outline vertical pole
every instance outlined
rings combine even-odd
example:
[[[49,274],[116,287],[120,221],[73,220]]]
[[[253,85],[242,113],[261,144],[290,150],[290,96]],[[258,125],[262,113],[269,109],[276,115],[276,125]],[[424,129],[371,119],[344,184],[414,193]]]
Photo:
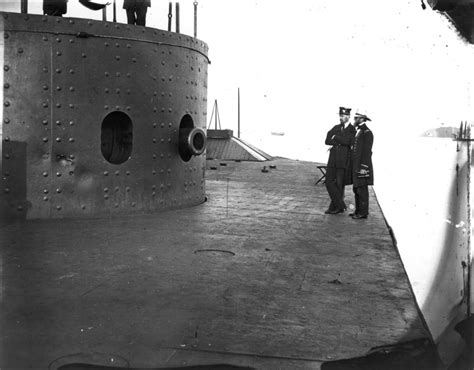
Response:
[[[196,1],[192,4],[194,4],[194,38],[197,38],[197,8],[198,2]]]
[[[217,100],[215,100],[215,107],[216,111],[215,120],[215,130],[217,130],[218,113],[217,102]]]
[[[171,32],[172,15],[172,2],[169,2],[169,6],[168,19],[168,31]]]
[[[105,6],[102,10],[102,21],[107,21],[106,7]]]
[[[179,2],[177,2],[176,5],[176,28],[175,32],[178,33],[180,33],[180,23]]]
[[[240,88],[238,88],[238,133],[237,137],[240,138]]]
[[[113,22],[115,23],[117,22],[116,13],[116,0],[114,0],[113,3]]]
[[[21,13],[26,13],[24,14],[28,13],[28,0],[21,0]]]

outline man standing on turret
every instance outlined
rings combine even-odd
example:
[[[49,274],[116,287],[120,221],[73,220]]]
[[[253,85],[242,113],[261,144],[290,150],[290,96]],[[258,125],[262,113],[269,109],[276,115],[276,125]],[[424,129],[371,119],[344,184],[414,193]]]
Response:
[[[345,179],[349,164],[350,148],[353,142],[355,134],[355,128],[349,122],[351,108],[339,107],[339,113],[340,123],[332,128],[327,134],[325,145],[331,145],[329,157],[327,165],[326,180],[326,188],[331,199],[331,203],[325,213],[328,214],[336,214],[344,212],[347,208],[344,199],[344,190],[346,182]]]
[[[357,128],[357,132],[351,154],[352,168],[352,176],[353,190],[355,197],[355,213],[348,214],[354,219],[364,219],[368,217],[369,211],[369,198],[368,185],[374,185],[372,158],[373,134],[365,123],[372,120],[364,113],[357,112],[354,117],[354,124]]]
[[[147,8],[151,6],[151,0],[124,0],[123,7],[126,11],[127,17],[127,23],[130,24],[145,26],[146,18]]]

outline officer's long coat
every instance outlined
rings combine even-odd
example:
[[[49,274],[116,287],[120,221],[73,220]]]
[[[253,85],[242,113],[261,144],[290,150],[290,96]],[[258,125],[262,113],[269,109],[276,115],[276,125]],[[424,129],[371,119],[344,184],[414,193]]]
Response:
[[[348,168],[349,163],[350,151],[350,146],[352,145],[355,135],[356,130],[355,130],[354,126],[350,125],[346,128],[344,128],[344,124],[340,124],[333,127],[327,134],[325,142],[326,145],[332,145],[330,152],[328,161],[327,166],[345,169]],[[334,139],[331,138],[334,136]]]
[[[355,138],[352,150],[351,157],[352,177],[351,181],[355,187],[370,185],[374,185],[374,178],[372,160],[373,132],[364,124],[360,126]],[[363,177],[361,178],[359,174],[362,169],[369,171],[367,177]]]

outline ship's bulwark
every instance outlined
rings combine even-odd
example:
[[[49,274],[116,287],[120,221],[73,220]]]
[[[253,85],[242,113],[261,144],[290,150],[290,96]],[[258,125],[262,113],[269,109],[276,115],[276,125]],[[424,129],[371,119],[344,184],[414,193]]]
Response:
[[[203,202],[205,197],[204,178],[205,159],[203,155],[190,155],[184,145],[187,135],[196,138],[196,132],[189,131],[205,128],[207,96],[207,44],[188,36],[148,28],[80,19],[0,13],[3,100],[1,105],[2,125],[0,213],[5,218],[42,218],[87,217],[107,214],[162,210],[195,205]],[[190,142],[205,144],[205,137]]]
[[[379,207],[372,193],[369,219],[356,221],[345,215],[324,215],[329,201],[324,186],[315,186],[317,164],[279,159],[265,164],[270,171],[262,172],[263,163],[209,161],[207,175],[207,202],[195,207],[149,215],[125,216],[87,220],[40,220],[6,225],[1,228],[2,261],[1,368],[55,368],[74,363],[152,368],[221,363],[263,369],[315,369],[330,361],[364,356],[373,348],[429,338],[420,318],[405,274]]]

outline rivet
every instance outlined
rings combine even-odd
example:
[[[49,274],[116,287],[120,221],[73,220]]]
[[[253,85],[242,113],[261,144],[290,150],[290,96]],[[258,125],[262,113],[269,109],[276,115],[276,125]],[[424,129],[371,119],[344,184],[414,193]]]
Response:
[[[104,43],[105,47],[108,47],[110,45],[108,44],[110,43],[106,42]]]
[[[131,45],[129,44],[126,45],[127,48],[131,48]]]
[[[131,109],[130,105],[129,107],[128,105],[126,108],[127,111],[130,111]]]
[[[126,175],[129,176],[130,175],[130,171],[126,171]]]
[[[44,73],[48,73],[48,68],[47,67],[43,67],[43,71]]]
[[[152,190],[156,190],[156,185],[152,185]]]
[[[117,94],[120,94],[121,90],[120,92],[120,88],[117,88],[116,91]]]
[[[69,142],[71,143],[75,142],[75,139],[71,137],[70,139],[69,137]]]
[[[115,208],[118,208],[119,206],[118,202],[117,204],[116,202],[114,205]]]
[[[69,20],[69,21],[70,24],[74,24],[75,23],[74,20]]]
[[[131,92],[131,90],[129,89],[127,89],[126,93],[129,95]]]
[[[11,68],[7,65],[5,65],[4,68],[5,71],[7,71]]]
[[[154,137],[152,141],[154,143],[156,143],[157,141]]]
[[[119,171],[115,171],[115,175],[118,176],[120,175],[120,172]]]
[[[75,89],[72,85],[69,89],[71,92],[75,91]]]
[[[156,171],[154,169],[152,172],[152,175],[156,175]]]
[[[56,176],[59,177],[61,177],[61,173],[60,172],[56,172]]]
[[[115,189],[115,192],[119,192],[120,188],[119,190],[119,187],[115,187],[114,191]]]
[[[115,108],[116,110],[120,110],[121,109],[120,106],[117,105]]]
[[[4,139],[5,142],[9,142],[10,141],[10,137],[6,136]]]
[[[9,105],[10,107],[10,102],[6,101],[4,102],[4,106],[8,107]]]
[[[82,58],[86,58],[88,56],[84,53],[82,53]]]
[[[43,199],[44,201],[48,201],[49,199],[49,197],[48,196],[44,196]]]
[[[108,194],[104,195],[104,199],[106,199],[106,200],[110,197],[107,195]]]
[[[56,191],[56,193],[60,194],[62,191],[60,188],[57,188]]]
[[[56,89],[57,91],[61,91],[62,90],[61,86],[57,86]]]
[[[56,54],[57,56],[61,56],[63,54],[59,51],[57,51]]]
[[[75,159],[75,155],[72,154],[68,157],[70,157],[70,159]]]
[[[108,110],[109,108],[108,104],[107,106],[106,104],[104,107],[105,110]]]
[[[69,72],[70,74],[74,74],[75,73],[74,69],[70,69]]]
[[[61,69],[57,68],[59,69],[56,69],[56,73],[59,73],[57,74],[61,73]]]
[[[57,120],[56,123],[56,125],[59,125],[57,126],[61,125],[61,121],[59,120]]]
[[[9,188],[5,188],[4,191],[6,193],[10,193],[10,189]]]
[[[59,212],[62,208],[59,204],[57,207],[56,205],[56,208]]]
[[[119,43],[115,43],[115,45],[118,49],[120,46],[120,44]]]
[[[48,37],[47,36],[43,36],[42,40],[43,38],[43,41],[48,41]]]
[[[5,154],[5,159],[10,159],[10,155],[9,154]]]
[[[109,73],[109,72],[106,71],[104,74],[107,78],[110,74]]]
[[[105,88],[104,91],[105,93],[109,93],[109,89],[107,88]]]
[[[136,205],[136,203],[134,202],[132,202],[132,207],[135,207]]]
[[[72,45],[75,41],[74,39],[69,39],[69,41]]]
[[[155,195],[156,197],[156,192],[154,190],[152,193],[153,198]]]
[[[136,58],[132,58],[132,62],[135,63],[137,62],[137,59]]]
[[[104,188],[103,190],[106,194],[107,193],[109,189],[108,188]]]
[[[23,209],[23,207],[22,206],[18,206],[17,209],[18,211],[22,211]]]
[[[126,191],[129,192],[131,191],[131,188],[130,187],[126,187]]]
[[[116,72],[116,77],[120,77],[121,75],[121,73],[120,72]]]
[[[48,172],[44,172],[42,173],[43,177],[48,177]]]
[[[71,126],[73,126],[74,125],[74,121],[70,121],[69,124]]]
[[[10,175],[8,171],[5,171],[4,174],[5,177],[8,177]]]
[[[108,176],[109,172],[108,174],[108,171],[104,171],[103,174],[104,176]]]
[[[85,210],[86,208],[86,206],[85,205],[81,205],[81,209]]]
[[[74,104],[70,103],[72,104],[69,104],[69,108],[73,109],[74,108]]]
[[[61,103],[57,103],[56,106],[58,108],[60,108],[61,107]]]
[[[153,124],[153,128],[156,128],[157,127],[157,123],[155,121]]]
[[[50,105],[46,102],[44,102],[43,105],[44,108],[46,108]]]
[[[44,143],[48,142],[48,138],[46,137],[45,136],[42,140],[44,141],[42,142],[46,142]]]
[[[49,192],[49,190],[48,189],[44,189],[43,192],[44,194],[48,194]]]
[[[131,73],[127,73],[126,77],[129,78],[131,77]]]
[[[11,86],[10,85],[9,83],[5,83],[4,86],[5,89],[7,89]]]

